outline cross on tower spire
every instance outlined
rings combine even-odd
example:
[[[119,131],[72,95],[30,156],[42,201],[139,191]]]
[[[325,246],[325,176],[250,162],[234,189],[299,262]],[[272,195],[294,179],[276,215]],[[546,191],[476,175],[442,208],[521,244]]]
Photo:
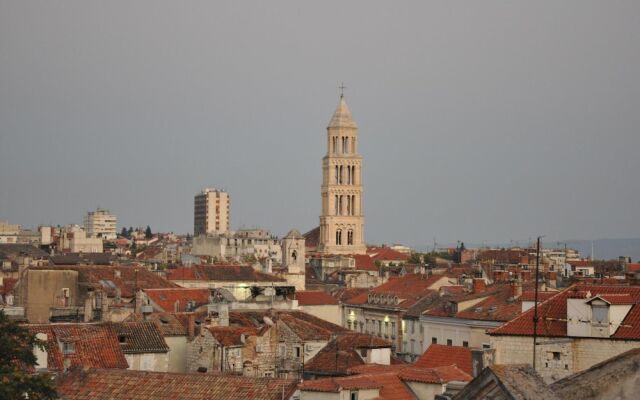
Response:
[[[339,87],[340,91],[340,97],[343,98],[344,96],[344,89],[348,88],[343,84],[345,83],[341,83]]]

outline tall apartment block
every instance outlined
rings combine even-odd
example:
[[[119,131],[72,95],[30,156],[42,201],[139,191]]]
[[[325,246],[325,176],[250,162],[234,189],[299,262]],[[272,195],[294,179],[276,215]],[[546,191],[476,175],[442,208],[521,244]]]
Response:
[[[88,212],[84,219],[84,224],[87,237],[93,237],[111,240],[112,239],[116,239],[117,235],[117,217],[107,210],[98,208],[97,210]]]
[[[227,192],[213,188],[206,188],[194,197],[194,235],[211,234],[220,234],[229,231],[230,226],[229,221],[229,212],[230,200]]]

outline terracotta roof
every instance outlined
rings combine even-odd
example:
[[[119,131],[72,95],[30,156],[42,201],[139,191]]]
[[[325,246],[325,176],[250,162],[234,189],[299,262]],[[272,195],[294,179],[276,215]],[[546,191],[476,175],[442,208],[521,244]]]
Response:
[[[256,329],[251,327],[241,327],[219,326],[215,327],[209,327],[208,330],[221,345],[226,347],[233,346],[244,346],[244,338],[245,338],[251,335],[256,335],[257,333]]]
[[[162,289],[148,289],[144,291],[151,301],[156,305],[160,307],[162,311],[187,311],[186,307],[189,302],[194,302],[196,307],[209,303],[210,290],[206,288],[164,288]],[[179,305],[179,309],[175,310],[176,301]]]
[[[166,278],[172,281],[189,280],[212,281],[245,282],[286,282],[286,279],[269,274],[254,270],[251,266],[239,265],[196,265],[189,267],[180,267],[172,270],[171,269]]]
[[[298,291],[292,296],[298,300],[298,304],[302,306],[325,305],[339,305],[338,301],[333,297],[325,292],[321,291]]]
[[[367,254],[375,261],[392,261],[405,262],[409,260],[409,255],[399,252],[388,247],[367,247]]]
[[[45,270],[49,269],[56,270],[71,270],[78,271],[80,283],[85,283],[105,291],[110,296],[114,296],[116,292],[116,287],[120,289],[122,297],[128,298],[132,298],[134,293],[135,289],[170,288],[179,287],[175,284],[168,281],[156,274],[147,270],[145,267],[119,266],[74,265],[55,265],[57,266],[39,267],[30,267],[30,269]]]
[[[472,376],[456,366],[452,365],[430,368],[421,367],[414,364],[382,365],[384,364],[365,364],[348,369],[348,372],[352,374],[362,374],[371,375],[381,373],[395,372],[404,381],[430,383],[440,384],[452,381],[470,381]]]
[[[244,400],[278,400],[291,398],[296,388],[296,381],[286,379],[246,377],[227,375],[167,373],[143,371],[119,370],[104,370],[87,369],[71,371],[63,375],[59,381],[57,387],[61,400],[128,400],[132,399],[175,400],[200,400],[223,399],[231,400],[235,399]]]
[[[519,299],[513,300],[510,286],[507,284],[498,284],[486,291],[486,293],[489,297],[474,305],[466,309],[455,314],[455,318],[489,321],[498,321],[503,322],[508,321],[521,314],[522,308],[521,303]]]
[[[122,322],[114,324],[117,332],[118,341],[122,349],[125,354],[158,353],[167,353],[169,349],[159,328],[154,322],[148,321],[132,321],[130,322]]]
[[[341,390],[347,390],[370,389],[381,388],[382,384],[363,376],[354,376],[350,377],[328,378],[323,379],[308,380],[299,385],[300,390],[306,391],[329,392],[333,392],[337,393]]]
[[[361,349],[390,348],[391,343],[379,338],[370,335],[355,333],[349,333],[340,335],[333,339],[312,358],[305,363],[305,370],[318,373],[335,374],[340,374],[345,373],[351,368],[365,364],[362,357],[356,350]]]
[[[377,272],[378,268],[375,264],[374,260],[367,254],[361,255],[355,255],[349,256],[354,258],[355,262],[355,270],[373,271]]]
[[[346,302],[351,299],[364,293],[365,294],[369,292],[369,289],[365,288],[340,288],[332,291],[331,294],[334,297],[340,302]]]
[[[450,346],[435,344],[431,344],[414,365],[417,367],[426,368],[434,368],[455,365],[469,375],[473,375],[472,362],[472,353],[469,348],[458,346]]]
[[[386,283],[372,289],[367,293],[363,293],[348,300],[344,303],[354,305],[367,303],[369,293],[397,296],[400,303],[389,307],[408,309],[424,297],[435,292],[430,287],[446,276],[440,275],[427,276],[419,274],[407,274],[403,276],[390,278]]]
[[[628,263],[626,266],[626,271],[629,272],[640,272],[640,263]]]
[[[546,300],[550,298],[554,295],[558,293],[557,291],[539,291],[538,294],[538,301],[539,303]],[[520,297],[518,297],[519,302],[520,301],[526,301],[533,302],[535,299],[535,292],[533,291],[524,291]]]
[[[76,366],[102,368],[121,368],[125,369],[129,367],[117,338],[117,332],[114,326],[108,323],[93,323],[77,324],[65,323],[61,324],[31,324],[25,325],[32,334],[43,333],[47,335],[46,348],[48,355],[48,369],[52,371],[63,371],[65,366],[66,359],[69,367]],[[70,349],[63,355],[63,343],[70,343]]]
[[[19,279],[15,278],[9,278],[5,277],[4,279],[3,277],[3,283],[1,287],[0,285],[0,294],[5,295],[12,293]]]
[[[146,320],[150,321],[156,324],[161,333],[164,337],[173,336],[186,336],[188,333],[188,329],[185,322],[183,323],[176,313],[166,312],[155,312],[146,316]]]
[[[311,248],[313,249],[317,248],[318,244],[319,244],[320,232],[320,228],[319,226],[303,234],[303,236],[305,240],[305,245],[307,248]]]
[[[639,304],[640,300],[640,286],[625,286],[583,285],[577,284],[555,295],[538,305],[539,320],[538,325],[538,332],[539,336],[556,337],[565,337],[567,333],[567,298],[579,298],[587,300],[587,296],[590,292],[591,297],[614,294],[628,294],[634,299],[635,303],[616,332],[610,338],[640,339],[640,321],[635,318],[640,318]],[[515,335],[530,336],[533,332],[533,308],[490,332],[491,335]]]
[[[281,311],[276,314],[277,319],[285,324],[302,340],[318,340],[327,341],[331,339],[332,335],[342,333],[350,332],[348,329],[311,315],[300,311]]]

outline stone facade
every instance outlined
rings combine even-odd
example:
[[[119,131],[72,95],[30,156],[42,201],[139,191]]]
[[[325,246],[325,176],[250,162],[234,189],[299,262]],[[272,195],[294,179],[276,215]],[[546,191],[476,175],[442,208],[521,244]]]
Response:
[[[541,337],[537,339],[539,344],[536,350],[536,370],[546,382],[553,382],[578,372],[585,370],[598,363],[629,350],[640,346],[640,342],[631,340],[616,340],[596,338],[551,338]],[[495,352],[495,364],[511,364],[532,363],[533,345],[533,337],[525,336],[491,336],[491,345]]]
[[[353,119],[342,94],[338,106],[327,128],[327,154],[323,159],[323,179],[321,189],[322,211],[320,218],[320,233],[318,251],[324,254],[365,254],[364,229],[362,171],[362,158],[357,152],[358,129]]]

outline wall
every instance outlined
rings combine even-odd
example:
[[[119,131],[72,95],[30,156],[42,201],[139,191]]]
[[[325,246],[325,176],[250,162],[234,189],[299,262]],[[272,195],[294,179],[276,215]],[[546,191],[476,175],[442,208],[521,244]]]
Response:
[[[446,386],[445,384],[430,384],[418,382],[404,382],[411,390],[415,394],[418,399],[427,399],[432,400],[437,395],[444,393]]]
[[[27,283],[26,288],[22,288],[26,293],[22,298],[26,300],[25,309],[26,317],[30,323],[49,323],[50,307],[63,307],[65,303],[62,293],[63,288],[69,288],[69,297],[66,303],[69,306],[81,306],[78,291],[78,272],[69,270],[27,270]]]
[[[170,349],[169,353],[168,366],[167,372],[177,372],[181,373],[186,372],[187,352],[187,340],[186,336],[166,336],[165,340]]]
[[[144,353],[140,354],[125,354],[125,357],[129,365],[128,369],[133,370],[163,372],[167,372],[169,358],[168,353]]]
[[[546,382],[552,382],[589,368],[598,363],[626,351],[640,346],[640,342],[636,341],[614,340],[595,338],[539,338],[536,353],[536,369]],[[490,343],[495,350],[495,364],[512,364],[523,363],[532,364],[532,337],[516,336],[493,336]]]
[[[322,305],[304,306],[300,306],[300,310],[309,314],[338,325],[342,325],[341,320],[342,322],[340,306],[336,304],[337,305]]]

